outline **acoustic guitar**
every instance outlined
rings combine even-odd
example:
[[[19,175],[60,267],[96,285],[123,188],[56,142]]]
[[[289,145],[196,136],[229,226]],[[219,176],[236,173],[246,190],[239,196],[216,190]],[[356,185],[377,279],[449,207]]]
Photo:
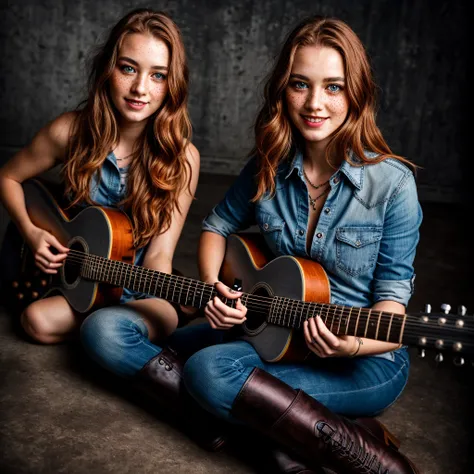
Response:
[[[452,354],[457,364],[462,365],[465,359],[474,353],[473,326],[462,306],[459,315],[449,314],[449,307],[444,307],[442,313],[433,314],[428,306],[425,312],[416,315],[402,314],[331,304],[329,280],[323,267],[316,262],[289,256],[274,258],[266,251],[261,235],[241,233],[229,236],[220,279],[230,287],[242,286],[243,294],[240,301],[248,308],[247,321],[228,332],[230,337],[242,339],[252,344],[262,359],[269,362],[303,361],[311,354],[304,341],[302,329],[304,321],[318,314],[333,334],[359,336],[377,340],[415,346],[421,350],[434,349],[440,362],[446,353]],[[195,279],[161,272],[133,264],[132,227],[128,216],[120,210],[96,206],[87,207],[71,219],[66,215],[45,186],[37,180],[28,180],[23,185],[28,213],[34,224],[50,232],[64,245],[70,248],[67,259],[55,278],[49,278],[38,298],[59,291],[76,311],[83,313],[98,307],[118,303],[123,289],[128,288],[187,306],[200,308],[217,295],[215,287]],[[235,301],[223,299],[231,307]],[[11,286],[18,288],[20,282],[14,281]]]

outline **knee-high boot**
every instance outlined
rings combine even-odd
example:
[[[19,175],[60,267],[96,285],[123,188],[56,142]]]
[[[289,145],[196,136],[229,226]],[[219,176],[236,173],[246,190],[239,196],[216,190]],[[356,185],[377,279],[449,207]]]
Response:
[[[415,466],[402,454],[380,439],[380,434],[375,433],[364,425],[335,414],[301,390],[296,390],[261,369],[255,367],[236,398],[232,410],[234,416],[266,434],[278,442],[297,453],[310,463],[322,466],[344,474],[420,474]]]
[[[211,451],[218,451],[224,446],[227,436],[227,425],[203,409],[187,392],[182,381],[182,375],[184,363],[172,348],[163,348],[161,352],[147,363],[140,371],[135,380],[135,386],[146,393],[152,398],[164,403],[166,408],[172,410],[185,424],[185,428],[193,438],[202,446]]]

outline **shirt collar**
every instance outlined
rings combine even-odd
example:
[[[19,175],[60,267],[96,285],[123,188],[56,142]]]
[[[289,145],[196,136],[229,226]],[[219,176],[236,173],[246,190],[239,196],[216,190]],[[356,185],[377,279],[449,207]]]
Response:
[[[340,172],[344,174],[357,189],[362,189],[363,185],[364,166],[354,166],[344,160],[335,175]],[[292,160],[288,164],[284,175],[285,179],[288,179],[292,173],[296,170],[301,179],[303,176],[303,155],[301,151],[297,149]],[[350,156],[353,161],[357,163],[359,161],[351,150]]]

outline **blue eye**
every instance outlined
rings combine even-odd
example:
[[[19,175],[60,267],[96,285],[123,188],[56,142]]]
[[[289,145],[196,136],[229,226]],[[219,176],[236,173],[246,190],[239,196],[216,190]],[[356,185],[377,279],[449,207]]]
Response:
[[[299,82],[294,82],[293,85],[296,89],[305,89],[309,86],[307,84],[301,81],[297,81]]]
[[[153,74],[153,77],[158,80],[164,80],[166,79],[166,75],[162,74],[164,73],[157,73]]]
[[[328,90],[333,93],[337,93],[338,92],[342,89],[341,86],[335,84],[331,84],[329,85],[328,86]]]
[[[128,65],[124,65],[120,68],[123,72],[128,73],[134,73],[135,71],[135,70],[132,66]]]

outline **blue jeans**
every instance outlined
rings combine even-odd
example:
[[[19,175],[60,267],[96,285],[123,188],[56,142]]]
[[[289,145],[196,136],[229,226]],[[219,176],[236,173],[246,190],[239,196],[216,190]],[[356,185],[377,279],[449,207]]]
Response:
[[[316,364],[309,365],[263,362],[249,343],[242,341],[224,342],[224,331],[214,330],[207,324],[187,326],[177,330],[165,343],[188,359],[184,367],[183,379],[186,389],[208,411],[225,420],[235,423],[231,411],[234,400],[254,367],[261,368],[294,388],[300,388],[333,411],[348,416],[372,416],[380,413],[397,399],[406,385],[409,368],[409,359],[407,349],[403,348],[390,353],[390,357],[359,357],[352,359],[322,359]],[[150,360],[161,352],[161,348],[149,341],[146,326],[138,313],[132,308],[122,305],[98,310],[87,317],[81,328],[81,338],[84,348],[91,358],[105,368],[123,377],[133,377]]]

